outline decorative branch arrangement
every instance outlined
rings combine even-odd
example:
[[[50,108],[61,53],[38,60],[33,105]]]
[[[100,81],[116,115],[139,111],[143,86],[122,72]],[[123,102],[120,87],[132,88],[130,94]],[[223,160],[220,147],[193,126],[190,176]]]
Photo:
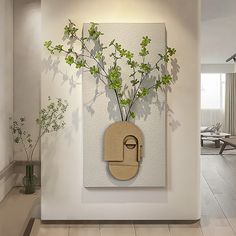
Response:
[[[64,115],[68,107],[68,104],[66,100],[63,101],[63,100],[59,98],[54,101],[53,102],[49,96],[48,98],[49,104],[44,108],[41,109],[39,113],[39,118],[36,119],[36,123],[38,124],[40,128],[40,132],[36,140],[34,142],[32,139],[32,135],[28,132],[26,131],[25,126],[25,121],[26,121],[24,117],[22,117],[18,120],[14,120],[11,125],[10,128],[12,132],[14,138],[14,142],[18,144],[21,144],[25,152],[26,158],[27,156],[27,161],[32,162],[35,149],[43,135],[62,129],[65,125],[64,119]]]
[[[152,40],[147,36],[143,36],[140,45],[139,57],[141,62],[134,60],[134,53],[124,48],[114,39],[106,46],[102,44],[100,39],[103,34],[98,28],[98,24],[91,22],[87,37],[81,37],[77,36],[78,27],[73,22],[69,20],[69,24],[64,27],[64,39],[69,40],[67,46],[61,44],[53,46],[52,41],[46,41],[44,45],[52,55],[56,52],[64,54],[66,63],[71,66],[74,65],[77,69],[86,68],[94,77],[99,79],[103,84],[113,90],[115,95],[120,115],[122,121],[127,121],[131,118],[135,118],[135,111],[134,106],[137,101],[142,99],[148,95],[152,91],[157,91],[170,84],[173,78],[168,74],[163,74],[158,77],[156,76],[151,86],[145,86],[145,82],[153,71],[160,72],[162,64],[166,67],[171,58],[176,52],[176,49],[167,47],[165,54],[158,54],[156,61],[153,65],[147,61],[147,55],[149,54],[148,47]],[[119,65],[121,60],[125,60],[127,65],[130,69],[130,73],[126,79],[122,78],[122,67]],[[112,50],[112,52],[109,56],[109,64],[107,58],[105,58],[105,50]],[[74,45],[78,42],[80,46],[79,50],[76,50]],[[88,45],[93,43],[94,47],[90,50]]]

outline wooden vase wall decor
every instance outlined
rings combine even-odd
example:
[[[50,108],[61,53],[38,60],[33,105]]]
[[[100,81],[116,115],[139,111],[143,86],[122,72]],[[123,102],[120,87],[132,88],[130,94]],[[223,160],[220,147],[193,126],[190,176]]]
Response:
[[[135,177],[138,173],[140,165],[142,160],[143,146],[143,135],[140,129],[134,124],[130,122],[115,122],[108,127],[105,131],[104,136],[104,161],[108,161],[108,170],[112,177],[118,180],[123,181],[129,180]]]

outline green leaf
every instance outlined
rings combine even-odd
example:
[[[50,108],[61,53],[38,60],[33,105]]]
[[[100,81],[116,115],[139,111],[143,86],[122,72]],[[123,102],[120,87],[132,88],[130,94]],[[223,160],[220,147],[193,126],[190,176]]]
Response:
[[[126,98],[128,99],[121,99],[120,102],[121,106],[124,107],[130,104],[131,100],[132,99]]]
[[[90,73],[93,75],[99,74],[100,71],[98,67],[94,66],[93,66],[89,68]]]
[[[143,87],[144,88],[141,88],[139,92],[137,94],[138,97],[141,98],[142,98],[148,95],[149,94],[149,90],[147,88]]]
[[[138,62],[133,60],[128,60],[127,63],[131,68],[136,68],[138,66]]]
[[[70,19],[68,25],[67,24],[64,28],[64,36],[67,37],[74,37],[77,31],[78,31],[78,27],[77,29],[76,26]]]
[[[170,75],[166,75],[162,76],[162,83],[163,85],[167,85],[171,82],[172,78]]]
[[[88,31],[90,38],[94,39],[92,40],[96,40],[101,36],[99,35],[103,35],[103,34],[100,30],[99,32],[97,25],[99,24],[91,22],[90,25],[90,29],[89,27]]]
[[[95,56],[96,59],[101,60],[103,55],[102,52],[97,52]]]
[[[176,53],[176,49],[175,48],[171,48],[167,47],[166,52],[164,55],[160,54],[159,55],[162,60],[167,63],[168,63],[171,57]]]
[[[56,50],[60,53],[63,49],[63,45],[57,45],[53,48]]]
[[[45,41],[44,44],[44,45],[47,49],[52,45],[52,41],[50,39],[49,41]]]
[[[75,61],[74,62],[74,57],[73,57],[69,55],[65,58],[66,63],[70,65],[72,65]]]
[[[28,138],[27,141],[28,143],[32,143],[32,139]]]
[[[143,46],[143,48],[147,46],[149,43],[150,45],[151,39],[147,36],[143,36],[141,43],[140,44],[142,48]]]
[[[172,56],[176,53],[176,49],[175,48],[171,48],[167,47],[167,54],[168,52],[169,56]]]
[[[159,55],[162,60],[167,63],[168,63],[171,57],[176,53],[176,49],[175,48],[171,48],[167,47],[166,52],[164,55],[160,54]]]
[[[151,65],[148,63],[141,63],[140,66],[141,71],[144,73],[149,73],[151,70]]]
[[[139,53],[140,56],[144,57],[148,55],[149,53],[149,52],[146,47],[148,46],[148,45],[151,41],[151,40],[148,36],[144,36],[142,39],[141,44],[140,42],[141,48],[141,49]]]
[[[130,112],[130,117],[134,119],[136,115],[135,114],[134,112]]]
[[[126,56],[127,59],[131,60],[133,58],[134,54],[129,51],[127,51],[125,56]]]
[[[117,66],[115,67],[113,67],[109,69],[108,74],[109,88],[114,89],[119,91],[121,89],[122,85],[121,78],[120,79],[121,75],[121,68]]]
[[[145,56],[149,54],[149,51],[144,47],[143,49],[142,47],[139,53],[139,55],[144,57]]]
[[[51,54],[54,54],[54,48],[52,46],[52,41],[50,40],[51,41],[46,41],[45,40],[44,45]]]
[[[157,91],[160,87],[161,89],[161,85],[163,83],[159,80],[157,80],[155,84],[155,88]]]
[[[122,48],[119,52],[121,57],[126,56],[127,50],[123,49]]]
[[[18,137],[17,137],[14,139],[15,143],[19,143],[20,142],[20,138]]]
[[[116,50],[117,50],[119,53],[121,49],[121,45],[117,43],[114,44]]]
[[[76,68],[79,69],[86,66],[86,60],[82,59],[80,61],[79,59],[76,63]]]
[[[163,55],[163,58],[164,62],[168,63],[170,59],[169,60],[169,55],[167,53]]]

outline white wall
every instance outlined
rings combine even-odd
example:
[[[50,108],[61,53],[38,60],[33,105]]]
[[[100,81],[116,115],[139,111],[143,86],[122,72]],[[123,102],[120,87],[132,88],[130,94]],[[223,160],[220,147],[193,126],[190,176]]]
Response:
[[[0,0],[0,27],[1,31],[0,38],[0,90],[0,147],[0,171],[9,164],[12,159],[12,147],[11,138],[9,130],[9,119],[12,115],[13,111],[13,54],[13,14],[12,1],[6,0]]]
[[[0,171],[7,167],[13,159],[13,152],[12,147],[11,136],[9,130],[9,117],[11,117],[13,112],[13,4],[11,0],[0,0],[0,27],[1,31],[0,36],[0,95]],[[5,178],[4,180],[0,181],[0,201],[2,198],[11,187]]]
[[[26,119],[26,128],[32,133],[33,137],[37,136],[39,129],[35,122],[37,116],[40,108],[40,92],[41,62],[41,58],[40,54],[41,50],[41,4],[40,0],[15,0],[14,3],[14,117],[17,118],[24,116]],[[14,155],[14,160],[26,160],[25,154],[20,145],[15,144],[14,147],[15,150]],[[37,149],[35,153],[35,159],[39,159],[39,149]]]
[[[236,0],[228,0],[224,1],[220,0],[202,0],[202,13],[201,36],[201,63],[206,64],[224,64],[229,57],[236,53],[236,46],[235,41],[236,33],[235,29],[236,13]]]
[[[199,27],[200,19],[199,14],[200,0],[171,0],[167,1],[157,0],[125,0],[121,1],[109,0],[94,1],[78,0],[67,1],[63,0],[42,0],[42,34],[43,40],[51,39],[57,43],[61,42],[62,35],[64,26],[69,18],[82,26],[82,22],[165,22],[167,30],[168,44],[177,49],[177,56],[180,67],[179,79],[168,97],[168,102],[170,109],[168,113],[167,166],[167,188],[105,189],[87,189],[83,187],[83,162],[81,142],[82,138],[81,105],[81,78],[77,78],[75,70],[64,64],[62,58],[50,57],[47,51],[43,50],[42,93],[42,104],[44,104],[48,95],[59,96],[68,99],[70,107],[67,117],[67,128],[63,131],[44,139],[42,144],[42,219],[128,219],[196,219],[200,218],[199,161],[199,122],[200,65],[199,52]]]
[[[202,64],[201,67],[201,73],[234,73],[236,68],[234,64]]]

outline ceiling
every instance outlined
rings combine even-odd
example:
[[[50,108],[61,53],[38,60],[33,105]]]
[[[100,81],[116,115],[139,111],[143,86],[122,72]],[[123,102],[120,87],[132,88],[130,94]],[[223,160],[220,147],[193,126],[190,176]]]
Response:
[[[224,61],[236,52],[236,0],[202,0],[202,13],[201,36],[201,64],[222,64],[227,63]]]

